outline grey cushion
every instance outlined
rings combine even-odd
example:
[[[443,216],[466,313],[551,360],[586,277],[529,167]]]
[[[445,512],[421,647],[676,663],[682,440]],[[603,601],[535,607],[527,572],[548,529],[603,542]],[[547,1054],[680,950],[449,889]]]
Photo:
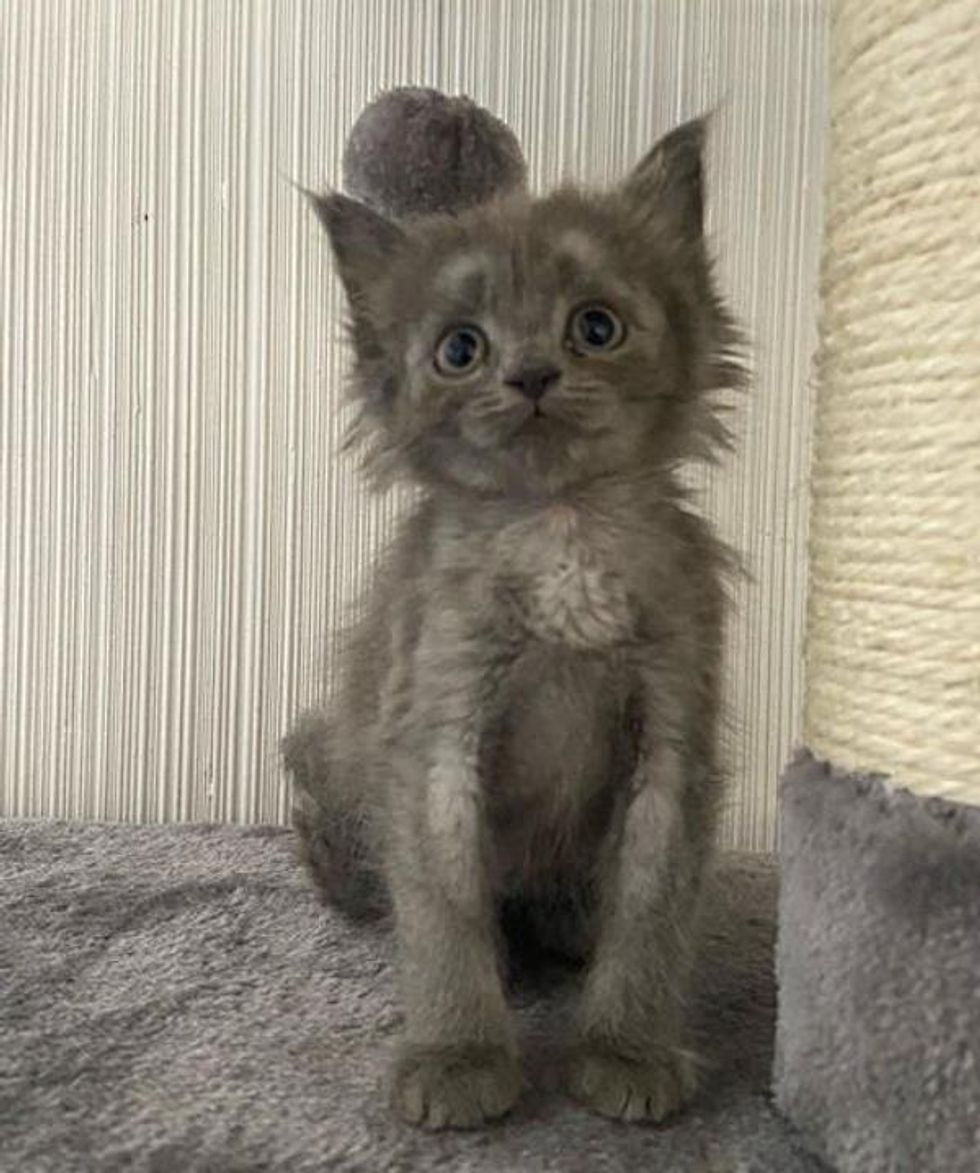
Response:
[[[780,1000],[776,1080],[779,1105],[800,1125],[815,1148],[844,1173],[976,1173],[980,1168],[980,810],[920,798],[891,788],[879,780],[846,776],[804,755],[787,773],[782,789],[782,882],[778,958]]]

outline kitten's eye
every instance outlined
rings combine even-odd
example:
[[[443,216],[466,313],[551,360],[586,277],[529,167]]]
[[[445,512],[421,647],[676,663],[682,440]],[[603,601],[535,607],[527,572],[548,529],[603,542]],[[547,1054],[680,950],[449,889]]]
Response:
[[[483,361],[488,350],[486,338],[477,327],[468,325],[454,328],[443,336],[436,349],[435,356],[435,366],[440,373],[451,377],[467,374]]]
[[[618,317],[609,308],[598,305],[588,305],[576,310],[570,319],[568,331],[569,340],[574,347],[594,351],[614,349],[621,343],[625,335],[624,326]]]

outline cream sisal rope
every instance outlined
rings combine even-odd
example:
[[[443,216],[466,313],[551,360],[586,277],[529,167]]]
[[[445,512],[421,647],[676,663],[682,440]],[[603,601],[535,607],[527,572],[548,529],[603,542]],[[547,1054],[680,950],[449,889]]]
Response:
[[[980,804],[980,0],[835,0],[831,8],[831,128],[811,526],[805,737],[813,751],[848,769],[883,771],[913,791]]]

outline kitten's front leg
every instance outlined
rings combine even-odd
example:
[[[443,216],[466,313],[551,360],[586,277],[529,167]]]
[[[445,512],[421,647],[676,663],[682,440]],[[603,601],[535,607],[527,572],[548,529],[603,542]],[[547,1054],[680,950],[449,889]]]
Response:
[[[599,941],[585,985],[580,1012],[580,1040],[571,1064],[570,1089],[573,1095],[600,1114],[626,1120],[663,1120],[681,1108],[695,1093],[699,1066],[687,1043],[685,1015],[702,866],[711,836],[709,770],[691,760],[690,748],[664,724],[664,709],[647,705],[647,727],[659,728],[662,735],[642,750],[617,844],[606,863]]]
[[[475,749],[475,729],[465,713],[453,715],[437,704],[438,719],[429,707],[424,721],[432,732],[425,736],[422,750],[401,763],[400,807],[394,811],[389,870],[399,943],[405,1014],[405,1035],[393,1072],[393,1098],[396,1109],[406,1121],[431,1127],[474,1127],[504,1114],[516,1101],[521,1081],[516,1041],[499,970],[493,902],[485,862],[485,831]],[[454,697],[454,710],[466,696],[465,690]]]

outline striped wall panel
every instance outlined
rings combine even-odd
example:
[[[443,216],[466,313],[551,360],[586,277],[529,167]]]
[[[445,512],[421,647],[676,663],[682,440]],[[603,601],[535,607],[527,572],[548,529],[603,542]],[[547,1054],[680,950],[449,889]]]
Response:
[[[599,183],[619,175],[671,122],[716,106],[710,215],[724,281],[755,339],[756,388],[737,410],[738,457],[702,478],[706,507],[745,556],[751,577],[738,586],[731,645],[729,746],[735,779],[725,828],[730,841],[761,848],[774,839],[774,779],[799,729],[810,357],[813,346],[824,115],[822,6],[797,0],[2,0],[0,21],[0,815],[136,821],[282,821],[288,808],[275,745],[292,714],[328,688],[340,629],[373,554],[398,512],[398,499],[368,499],[349,460],[339,457],[337,391],[343,368],[338,297],[325,246],[292,186],[338,180],[344,135],[360,109],[381,87],[416,82],[469,93],[510,120],[525,144],[538,187],[568,175]]]

